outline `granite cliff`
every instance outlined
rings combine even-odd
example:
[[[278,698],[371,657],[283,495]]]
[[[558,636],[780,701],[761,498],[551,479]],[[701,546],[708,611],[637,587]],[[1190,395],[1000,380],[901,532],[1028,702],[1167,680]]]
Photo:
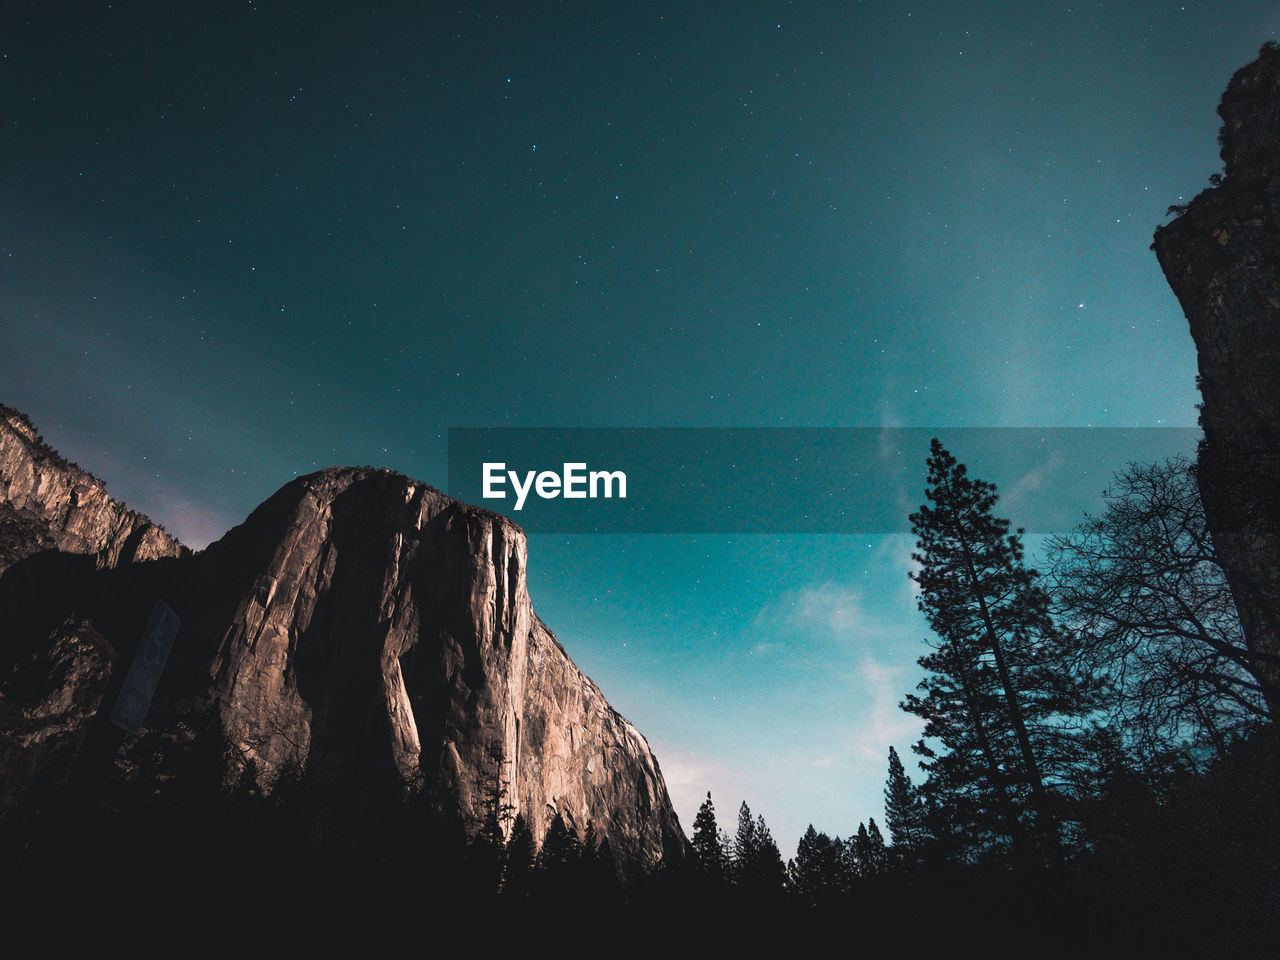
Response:
[[[1200,488],[1217,553],[1224,565],[1242,617],[1248,643],[1272,713],[1280,711],[1280,375],[1280,148],[1280,48],[1268,43],[1257,59],[1234,74],[1218,108],[1223,122],[1219,138],[1225,170],[1171,222],[1155,231],[1154,246],[1161,266],[1186,315],[1197,350],[1202,397],[1201,420],[1204,436],[1199,457]]]
[[[626,866],[644,866],[684,849],[685,842],[656,761],[637,729],[612,709],[533,610],[528,591],[526,537],[517,525],[497,514],[463,504],[418,481],[384,470],[336,467],[288,483],[215,544],[193,555],[145,519],[108,499],[101,485],[42,446],[26,418],[10,413],[0,425],[0,491],[9,492],[1,519],[8,568],[0,584],[0,763],[14,775],[3,799],[13,807],[64,785],[88,752],[107,750],[114,777],[127,777],[143,763],[141,752],[180,755],[200,738],[217,740],[225,785],[247,777],[268,793],[280,777],[300,778],[329,806],[321,827],[357,819],[373,798],[406,793],[424,795],[450,815],[474,826],[497,797],[525,815],[539,840],[557,813],[581,836],[590,822]],[[162,597],[183,620],[141,737],[112,736],[104,723],[155,598]]]
[[[180,555],[185,548],[146,517],[110,498],[102,481],[63,459],[46,444],[23,413],[0,404],[0,572],[20,559],[45,548],[95,556],[98,566],[113,567],[121,563]]]

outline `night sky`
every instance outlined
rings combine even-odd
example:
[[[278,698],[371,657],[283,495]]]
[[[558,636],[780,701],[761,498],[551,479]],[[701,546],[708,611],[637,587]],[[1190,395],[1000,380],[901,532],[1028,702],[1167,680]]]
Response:
[[[209,543],[292,476],[339,463],[386,465],[444,488],[449,426],[923,426],[1042,426],[1195,426],[1195,353],[1182,315],[1148,247],[1168,205],[1189,200],[1218,169],[1216,104],[1228,80],[1280,26],[1276,2],[1184,3],[632,3],[408,4],[150,3],[4,4],[0,35],[0,401],[26,410],[50,442],[193,547]],[[534,536],[529,543],[533,603],[578,663],[651,740],[686,828],[707,789],[728,828],[741,799],[766,818],[786,856],[807,824],[845,836],[881,810],[889,744],[907,756],[919,726],[895,705],[916,684],[926,628],[913,606],[907,536]]]

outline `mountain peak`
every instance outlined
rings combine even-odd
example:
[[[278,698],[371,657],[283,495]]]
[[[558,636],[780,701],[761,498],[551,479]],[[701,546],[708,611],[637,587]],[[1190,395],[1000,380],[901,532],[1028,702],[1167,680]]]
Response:
[[[167,566],[145,562],[139,550],[90,576],[81,572],[42,614],[22,622],[74,624],[96,631],[117,654],[107,681],[101,668],[85,674],[83,690],[54,682],[72,639],[65,630],[28,637],[14,649],[36,650],[34,671],[47,670],[51,694],[27,702],[26,715],[50,720],[45,744],[74,752],[85,737],[84,715],[73,719],[57,703],[92,702],[101,714],[136,644],[143,608],[161,596],[181,617],[181,630],[145,723],[151,735],[177,751],[182,730],[205,730],[225,746],[227,782],[248,777],[266,792],[282,777],[305,783],[335,811],[323,829],[340,830],[342,819],[377,797],[426,791],[449,815],[477,825],[497,793],[526,819],[539,840],[557,814],[581,837],[590,823],[628,865],[651,865],[685,843],[656,761],[638,730],[614,711],[533,610],[527,583],[527,539],[518,525],[498,514],[463,503],[410,476],[372,467],[333,467],[290,480],[226,535],[196,555],[173,548]],[[0,608],[27,604],[24,576],[48,578],[49,563],[28,573],[31,558],[0,578]],[[25,468],[44,490],[51,480],[28,457]],[[120,757],[128,757],[134,741],[125,740]]]

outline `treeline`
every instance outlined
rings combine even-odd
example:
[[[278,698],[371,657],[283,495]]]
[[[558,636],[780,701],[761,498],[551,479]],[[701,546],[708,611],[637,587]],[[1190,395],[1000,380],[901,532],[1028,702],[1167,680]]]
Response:
[[[336,791],[302,770],[285,770],[263,789],[249,765],[234,782],[224,775],[232,752],[223,739],[207,731],[179,748],[171,738],[145,733],[105,780],[60,785],[44,794],[44,802],[12,811],[0,830],[0,852],[6,865],[0,886],[17,904],[38,893],[33,909],[55,906],[50,892],[75,887],[82,913],[120,910],[137,901],[186,913],[214,908],[232,898],[261,899],[267,923],[304,916],[319,923],[318,904],[329,904],[346,923],[396,910],[426,920],[473,924],[496,915],[532,915],[570,901],[589,914],[603,916],[622,908],[652,880],[644,869],[615,857],[610,841],[589,824],[580,832],[558,814],[550,817],[540,844],[525,818],[489,797],[478,821],[458,816],[455,804],[427,790],[406,791],[391,783],[381,795]],[[134,762],[153,753],[155,764]]]
[[[1028,869],[1062,869],[1066,861],[1097,850],[1103,808],[1162,803],[1238,753],[1252,736],[1265,740],[1273,692],[1266,688],[1263,655],[1249,649],[1225,574],[1215,558],[1191,463],[1181,460],[1131,466],[1116,478],[1102,514],[1047,542],[1048,572],[1043,574],[1025,563],[1021,531],[995,515],[995,486],[972,477],[936,439],[928,463],[927,503],[911,516],[918,604],[934,633],[919,663],[925,676],[900,706],[924,720],[924,737],[912,747],[925,777],[918,790],[908,784],[892,751],[886,809],[897,845],[963,863],[1006,861]]]
[[[923,776],[914,782],[896,746],[888,745],[883,824],[869,816],[844,839],[809,827],[788,861],[764,820],[742,802],[732,836],[720,827],[710,793],[698,812],[687,848],[679,837],[656,867],[623,861],[594,824],[573,824],[554,814],[536,843],[534,826],[508,805],[495,759],[476,822],[461,821],[446,798],[389,784],[385,795],[342,795],[300,770],[261,790],[250,768],[233,783],[226,779],[229,746],[212,729],[183,742],[144,733],[108,777],[85,777],[96,793],[54,784],[5,822],[0,838],[13,880],[29,891],[75,883],[101,897],[146,890],[214,904],[249,881],[296,905],[336,897],[345,910],[401,908],[425,916],[464,919],[483,934],[491,918],[569,918],[575,926],[642,921],[648,931],[673,925],[742,944],[767,937],[857,934],[860,945],[901,938],[915,951],[977,943],[990,955],[1273,956],[1280,923],[1280,760],[1261,655],[1250,649],[1202,513],[1193,466],[1178,460],[1131,467],[1117,477],[1101,514],[1049,542],[1044,573],[1026,564],[1021,532],[996,515],[997,494],[935,441],[929,458],[926,502],[912,517],[917,602],[930,628],[918,683],[900,705],[923,721],[923,737],[910,748]]]
[[[889,746],[884,810],[889,844],[871,818],[850,838],[831,837],[810,826],[784,871],[757,872],[716,825],[709,795],[694,827],[695,887],[733,903],[760,902],[766,875],[770,898],[814,922],[855,915],[923,925],[945,944],[981,941],[1001,953],[1019,943],[1032,954],[1050,949],[1120,956],[1245,956],[1280,948],[1280,758],[1268,705],[1278,702],[1265,680],[1268,656],[1250,648],[1205,521],[1193,465],[1182,459],[1129,467],[1116,478],[1101,514],[1048,541],[1046,573],[1026,564],[1021,532],[996,515],[996,487],[971,476],[936,439],[929,456],[926,501],[911,517],[917,603],[931,630],[917,688],[905,694],[900,707],[924,721],[924,736],[911,747],[924,778],[914,785],[895,747]]]

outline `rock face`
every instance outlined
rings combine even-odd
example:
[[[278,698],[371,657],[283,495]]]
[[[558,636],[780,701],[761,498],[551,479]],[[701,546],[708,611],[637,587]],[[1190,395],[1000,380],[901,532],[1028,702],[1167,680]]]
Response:
[[[0,572],[21,558],[46,548],[95,555],[99,566],[112,567],[137,560],[179,556],[185,548],[149,519],[111,499],[101,481],[67,461],[46,445],[25,414],[0,404]]]
[[[686,844],[656,762],[640,732],[613,710],[533,611],[526,582],[527,544],[522,530],[502,516],[465,505],[420,482],[382,469],[336,468],[297,479],[281,489],[237,527],[199,554],[149,562],[128,543],[150,544],[148,522],[134,514],[136,535],[101,564],[55,552],[30,556],[0,577],[0,615],[14,625],[4,664],[10,674],[0,699],[8,747],[27,750],[42,743],[49,755],[65,758],[84,738],[88,717],[108,709],[154,598],[161,595],[182,617],[182,627],[147,720],[147,730],[180,741],[184,731],[212,726],[228,746],[230,780],[247,773],[268,790],[280,775],[301,776],[334,804],[334,817],[352,816],[368,798],[419,790],[474,825],[497,796],[524,814],[539,841],[557,812],[581,836],[590,822],[626,865],[649,865]],[[30,494],[16,510],[57,519],[70,514],[49,494],[35,513]],[[63,490],[35,464],[17,490]],[[66,584],[65,591],[39,589],[50,582]],[[117,516],[102,504],[94,516]],[[58,539],[53,522],[43,543]]]
[[[1225,171],[1213,186],[1196,197],[1174,221],[1156,231],[1154,247],[1163,270],[1186,315],[1197,348],[1202,396],[1201,423],[1205,436],[1200,452],[1199,475],[1202,496],[1217,552],[1227,572],[1272,714],[1280,708],[1280,374],[1280,48],[1264,45],[1257,60],[1235,73],[1222,100],[1220,142]]]
[[[232,616],[203,627],[213,642],[212,692],[225,732],[265,779],[290,766],[306,766],[332,780],[423,782],[454,798],[465,817],[479,819],[496,781],[512,806],[526,814],[539,840],[555,811],[581,833],[591,821],[615,846],[655,861],[681,832],[656,763],[640,733],[609,706],[596,686],[580,672],[533,610],[527,589],[527,539],[516,525],[499,515],[464,505],[417,481],[387,471],[341,468],[306,476],[286,486],[205,554],[211,582],[229,575],[235,582],[223,601],[236,603]]]

